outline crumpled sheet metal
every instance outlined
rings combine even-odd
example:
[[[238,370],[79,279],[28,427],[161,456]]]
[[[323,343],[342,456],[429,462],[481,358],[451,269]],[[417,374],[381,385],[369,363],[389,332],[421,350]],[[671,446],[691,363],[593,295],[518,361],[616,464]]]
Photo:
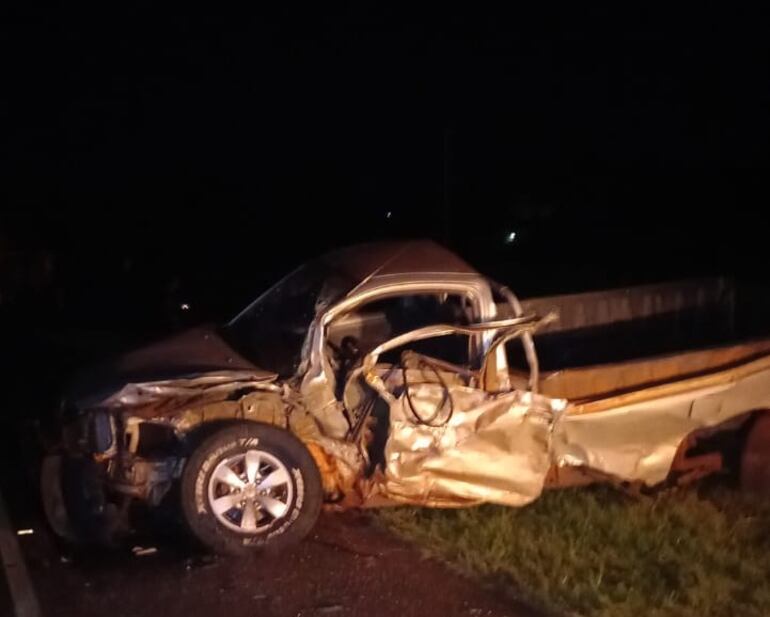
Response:
[[[386,473],[380,491],[397,500],[434,506],[467,505],[484,501],[521,507],[539,497],[550,466],[585,468],[619,480],[656,485],[667,478],[680,445],[689,434],[735,420],[753,410],[770,408],[770,357],[731,369],[583,405],[568,405],[566,401],[518,391],[496,396],[474,388],[449,385],[454,404],[454,414],[445,426],[431,427],[417,422],[405,396],[390,397],[390,435],[386,450]],[[441,404],[445,391],[439,383],[423,383],[412,387],[412,404],[421,417],[430,417]]]
[[[688,382],[702,386],[686,390],[687,382],[677,382],[657,388],[655,398],[643,398],[638,402],[624,405],[620,404],[605,410],[585,413],[570,413],[581,409],[570,407],[554,426],[552,445],[554,462],[559,466],[581,466],[602,472],[625,481],[640,481],[650,486],[664,481],[667,477],[681,442],[691,433],[697,430],[715,426],[753,410],[770,408],[770,367],[766,358],[754,363]]]
[[[701,425],[687,416],[693,399],[682,396],[680,400],[657,401],[647,405],[615,409],[588,415],[565,416],[554,429],[553,442],[553,455],[555,464],[560,467],[569,466],[586,467],[626,481],[642,481],[650,485],[663,481],[667,476],[677,450],[683,438]]]
[[[238,407],[239,405],[233,398],[233,393],[242,393],[240,398],[244,399],[248,392],[267,393],[282,395],[286,388],[277,385],[270,380],[256,379],[250,372],[224,371],[168,380],[151,382],[129,383],[113,394],[105,398],[90,401],[87,407],[122,411],[143,419],[169,418],[196,409],[201,410],[219,402],[225,407]],[[200,423],[193,420],[188,412],[188,419],[194,424]]]
[[[310,440],[306,440],[305,443],[315,460],[321,474],[324,491],[327,496],[336,497],[343,495],[356,505],[360,505],[364,498],[359,487],[359,481],[363,474],[366,461],[356,445],[351,443],[317,436]]]
[[[97,403],[100,408],[123,412],[124,422],[155,422],[168,425],[183,434],[208,421],[235,419],[256,421],[288,428],[309,446],[319,466],[325,473],[323,478],[325,488],[329,494],[354,490],[356,480],[362,475],[366,461],[355,444],[327,437],[317,417],[309,412],[300,397],[286,384],[278,385],[271,379],[255,379],[254,374],[246,371],[220,371],[161,381],[129,383],[115,393]]]
[[[183,406],[195,401],[222,399],[235,390],[253,387],[269,390],[281,391],[280,387],[271,383],[273,379],[255,378],[254,373],[243,371],[220,371],[167,380],[129,383],[109,396],[100,400],[89,401],[86,406],[110,409],[117,409],[158,405],[168,401],[174,401],[176,406]]]
[[[452,386],[450,392],[454,405],[454,412],[446,424],[437,427],[421,424],[415,418],[404,395],[391,402],[390,436],[385,449],[385,478],[380,491],[395,500],[434,506],[468,505],[472,503],[488,502],[514,506],[522,506],[535,500],[541,493],[550,464],[549,448],[550,432],[555,410],[548,399],[526,392],[513,391],[502,395],[493,395],[473,388]],[[412,388],[412,402],[421,417],[429,416],[441,403],[444,392],[442,385],[427,383]]]

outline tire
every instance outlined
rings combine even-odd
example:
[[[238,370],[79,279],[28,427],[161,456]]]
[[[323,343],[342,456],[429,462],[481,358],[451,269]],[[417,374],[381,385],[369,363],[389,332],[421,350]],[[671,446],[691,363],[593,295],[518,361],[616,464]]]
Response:
[[[741,458],[741,467],[740,476],[742,489],[746,492],[761,496],[770,497],[770,411],[764,411],[757,414],[752,422],[744,443]]]
[[[273,426],[255,423],[244,423],[219,430],[200,444],[186,463],[181,480],[181,503],[184,517],[194,536],[209,549],[219,553],[242,554],[282,548],[299,542],[309,533],[318,518],[323,498],[320,474],[312,456],[302,442],[289,432]]]
[[[118,544],[123,534],[120,516],[117,506],[108,499],[104,489],[103,471],[97,463],[85,458],[74,458],[58,455],[49,455],[43,459],[41,467],[41,500],[46,518],[52,530],[61,538],[72,544],[95,544],[105,546],[114,546]]]
[[[62,485],[62,457],[58,455],[51,455],[44,457],[41,466],[41,501],[46,518],[53,531],[61,538],[73,543],[78,540],[71,521]]]

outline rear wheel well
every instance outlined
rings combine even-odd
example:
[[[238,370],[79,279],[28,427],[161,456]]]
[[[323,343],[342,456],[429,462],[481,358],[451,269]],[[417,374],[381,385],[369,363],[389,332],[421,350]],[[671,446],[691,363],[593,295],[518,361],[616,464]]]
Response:
[[[738,485],[740,481],[746,444],[752,430],[759,418],[770,416],[770,410],[760,409],[741,414],[714,426],[698,429],[690,433],[682,440],[672,463],[669,479],[673,480],[678,484],[685,484],[715,473],[724,473],[731,484]]]
[[[746,424],[742,437],[739,476],[741,488],[747,492],[770,495],[770,410],[757,410]]]

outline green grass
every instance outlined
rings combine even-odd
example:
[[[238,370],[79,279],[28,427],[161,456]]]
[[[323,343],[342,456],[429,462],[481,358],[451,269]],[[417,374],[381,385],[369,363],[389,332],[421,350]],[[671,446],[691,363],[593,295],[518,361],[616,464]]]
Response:
[[[770,504],[753,502],[725,489],[700,498],[693,490],[650,498],[633,499],[607,489],[580,489],[548,492],[530,506],[521,509],[487,506],[462,510],[438,510],[406,507],[381,510],[378,518],[399,535],[423,547],[428,554],[444,560],[481,580],[501,587],[519,598],[558,614],[611,617],[640,616],[770,616]]]

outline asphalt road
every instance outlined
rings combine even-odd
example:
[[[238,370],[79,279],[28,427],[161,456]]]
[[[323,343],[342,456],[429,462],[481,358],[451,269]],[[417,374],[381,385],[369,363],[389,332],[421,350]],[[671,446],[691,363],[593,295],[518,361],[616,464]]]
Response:
[[[403,543],[379,527],[368,515],[357,513],[323,514],[314,533],[302,544],[281,554],[239,559],[214,557],[194,551],[185,541],[169,537],[160,543],[141,542],[142,548],[157,549],[150,554],[134,555],[131,546],[106,552],[84,551],[74,553],[58,545],[41,525],[33,535],[18,538],[45,617],[156,617],[206,617],[218,615],[237,617],[365,616],[370,617],[532,617],[534,613],[454,572],[436,561],[424,559],[418,550]]]

